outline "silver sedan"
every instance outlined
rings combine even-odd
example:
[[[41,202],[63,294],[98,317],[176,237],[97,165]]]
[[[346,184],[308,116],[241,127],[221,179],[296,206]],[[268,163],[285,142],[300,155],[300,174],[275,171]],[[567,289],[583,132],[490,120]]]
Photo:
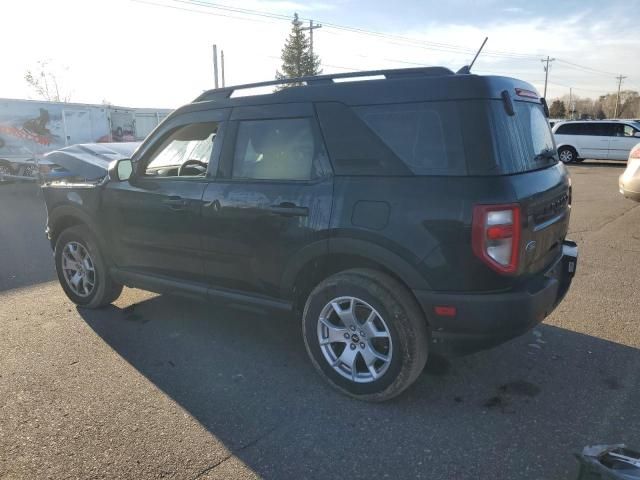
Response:
[[[630,152],[625,172],[619,177],[619,187],[620,193],[624,195],[627,198],[640,202],[640,144],[637,144]]]

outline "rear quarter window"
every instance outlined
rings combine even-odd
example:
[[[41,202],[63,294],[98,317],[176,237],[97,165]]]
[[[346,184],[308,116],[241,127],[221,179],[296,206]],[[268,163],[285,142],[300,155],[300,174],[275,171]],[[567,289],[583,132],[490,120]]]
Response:
[[[448,175],[465,173],[465,160],[458,112],[453,102],[430,102],[420,103],[385,105],[372,105],[353,108],[356,113],[415,175]]]

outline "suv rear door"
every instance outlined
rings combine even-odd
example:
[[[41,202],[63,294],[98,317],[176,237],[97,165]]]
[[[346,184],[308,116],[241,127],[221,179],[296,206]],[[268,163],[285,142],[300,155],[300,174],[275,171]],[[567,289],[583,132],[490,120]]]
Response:
[[[311,104],[305,103],[285,104],[234,108],[226,133],[217,179],[208,184],[204,193],[203,222],[203,249],[205,257],[204,267],[208,281],[212,288],[225,288],[278,297],[282,280],[290,265],[303,262],[304,252],[326,251],[332,200],[333,183],[328,160]]]
[[[609,150],[610,140],[615,132],[610,123],[604,122],[584,122],[581,126],[581,134],[578,139],[579,154],[582,158],[593,159],[605,159],[609,158]]]

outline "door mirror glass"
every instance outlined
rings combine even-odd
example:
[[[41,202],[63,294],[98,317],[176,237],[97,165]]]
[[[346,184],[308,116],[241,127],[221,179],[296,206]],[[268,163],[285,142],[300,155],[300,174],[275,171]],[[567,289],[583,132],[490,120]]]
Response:
[[[634,137],[640,138],[640,131],[638,131],[634,133]]]
[[[128,180],[131,176],[133,171],[133,165],[131,159],[121,159],[115,161],[110,164],[109,169],[109,176],[112,181],[124,181]]]

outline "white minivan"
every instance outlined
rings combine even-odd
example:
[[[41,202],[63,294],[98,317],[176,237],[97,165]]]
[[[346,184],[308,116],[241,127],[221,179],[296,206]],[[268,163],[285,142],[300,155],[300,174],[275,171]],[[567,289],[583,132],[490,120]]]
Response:
[[[621,160],[626,161],[632,148],[639,142],[640,132],[640,123],[631,120],[627,121],[621,120],[611,120],[607,121],[569,121],[556,124],[553,129],[559,157],[564,163],[579,162],[585,159],[607,160]]]

